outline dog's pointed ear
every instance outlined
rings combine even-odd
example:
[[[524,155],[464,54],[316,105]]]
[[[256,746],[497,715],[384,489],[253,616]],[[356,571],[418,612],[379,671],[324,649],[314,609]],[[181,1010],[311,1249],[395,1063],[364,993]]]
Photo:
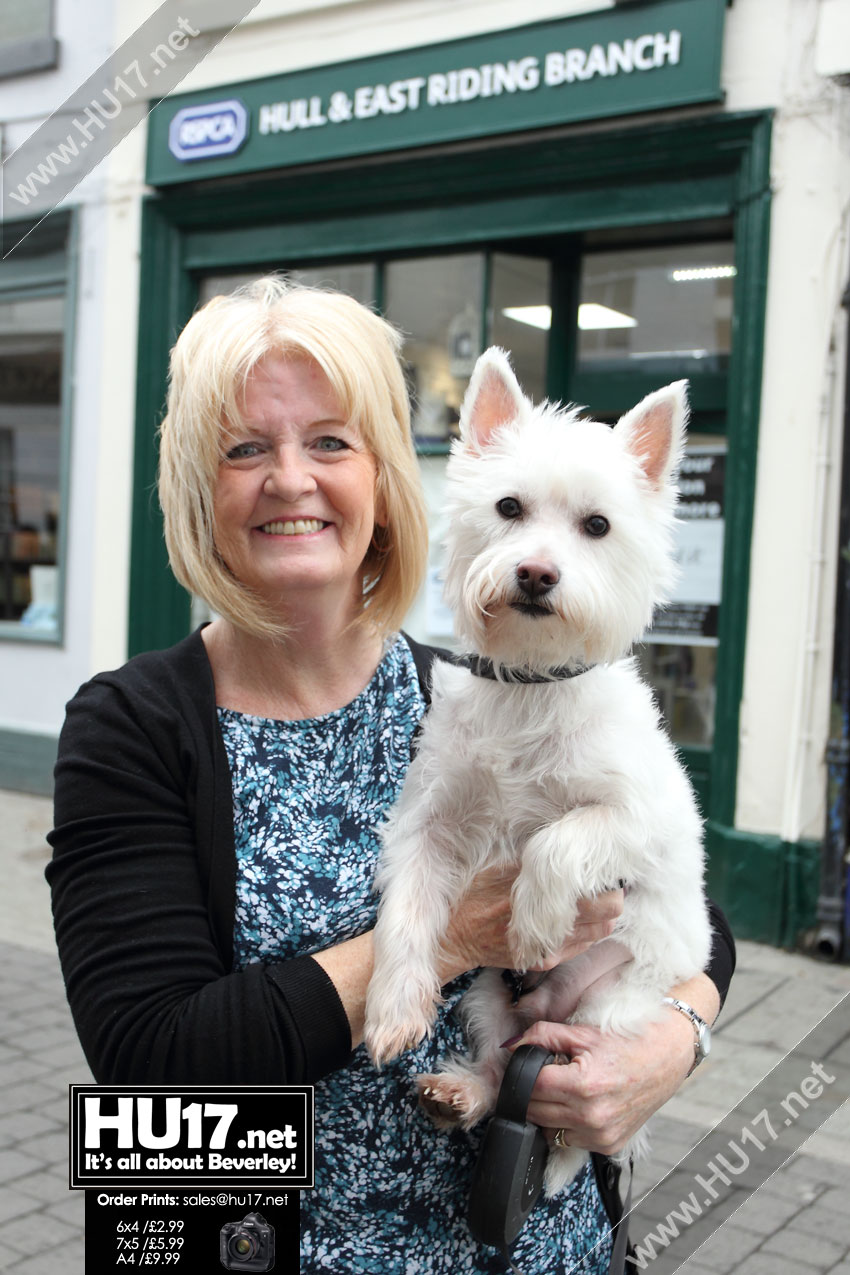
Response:
[[[615,427],[615,431],[628,451],[636,458],[653,488],[660,490],[674,477],[683,453],[688,415],[687,381],[681,380],[649,395],[623,417]]]
[[[506,353],[497,347],[491,347],[480,356],[476,364],[461,408],[460,419],[461,438],[468,451],[481,452],[487,447],[493,434],[497,429],[518,419],[527,405]]]

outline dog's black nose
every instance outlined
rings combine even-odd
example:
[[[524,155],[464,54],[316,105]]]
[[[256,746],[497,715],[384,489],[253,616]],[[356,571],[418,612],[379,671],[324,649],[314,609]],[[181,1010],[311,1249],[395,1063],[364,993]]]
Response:
[[[521,591],[530,599],[536,599],[543,596],[552,590],[559,583],[560,575],[554,564],[545,561],[528,559],[517,565],[516,572],[517,583]]]

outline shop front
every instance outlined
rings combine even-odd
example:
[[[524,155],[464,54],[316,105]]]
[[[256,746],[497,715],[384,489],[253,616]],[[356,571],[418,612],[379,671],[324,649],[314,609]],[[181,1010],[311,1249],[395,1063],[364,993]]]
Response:
[[[151,497],[169,346],[197,304],[267,270],[338,287],[374,306],[402,329],[416,441],[431,509],[432,559],[429,577],[406,627],[417,637],[451,645],[451,621],[440,600],[440,507],[444,468],[465,386],[477,355],[491,343],[507,348],[527,394],[585,405],[595,417],[612,422],[650,390],[686,377],[692,406],[688,453],[683,467],[678,592],[637,653],[695,783],[707,822],[711,889],[730,912],[739,934],[793,943],[817,891],[817,849],[736,831],[735,812],[761,386],[770,211],[770,110],[724,111],[720,98],[725,0],[660,0],[261,79],[219,85],[163,102],[150,119],[147,181],[155,190],[143,207],[139,352],[130,604],[130,653],[165,646],[185,635],[202,613],[169,574],[160,525]]]

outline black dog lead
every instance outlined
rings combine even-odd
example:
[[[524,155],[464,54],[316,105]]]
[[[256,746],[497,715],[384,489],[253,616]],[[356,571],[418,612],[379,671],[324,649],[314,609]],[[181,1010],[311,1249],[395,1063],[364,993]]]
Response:
[[[514,1272],[518,1273],[506,1249],[515,1239],[540,1195],[549,1148],[541,1129],[526,1120],[527,1107],[538,1075],[542,1067],[553,1060],[552,1053],[538,1046],[524,1044],[514,1052],[503,1079],[494,1115],[489,1123],[473,1176],[467,1213],[470,1230],[476,1239],[499,1250]]]
[[[531,1212],[541,1192],[549,1149],[541,1128],[527,1121],[527,1109],[540,1069],[554,1060],[553,1054],[540,1046],[522,1045],[515,1050],[503,1079],[494,1115],[489,1123],[473,1174],[467,1212],[468,1227],[476,1240],[497,1249],[515,1275],[522,1275],[507,1252]],[[614,1232],[615,1238],[608,1275],[624,1275],[628,1243],[628,1215],[631,1209],[632,1177],[633,1166],[630,1161],[630,1177],[621,1219]]]

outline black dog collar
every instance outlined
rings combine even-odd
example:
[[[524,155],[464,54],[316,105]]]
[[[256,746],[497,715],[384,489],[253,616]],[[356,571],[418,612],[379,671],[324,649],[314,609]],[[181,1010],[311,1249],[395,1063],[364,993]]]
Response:
[[[470,670],[474,675],[485,679],[524,684],[541,683],[569,679],[589,671],[594,665],[560,666],[549,669],[542,673],[538,673],[526,667],[502,667],[498,676],[492,661],[488,658],[474,655],[455,656],[455,663]]]

